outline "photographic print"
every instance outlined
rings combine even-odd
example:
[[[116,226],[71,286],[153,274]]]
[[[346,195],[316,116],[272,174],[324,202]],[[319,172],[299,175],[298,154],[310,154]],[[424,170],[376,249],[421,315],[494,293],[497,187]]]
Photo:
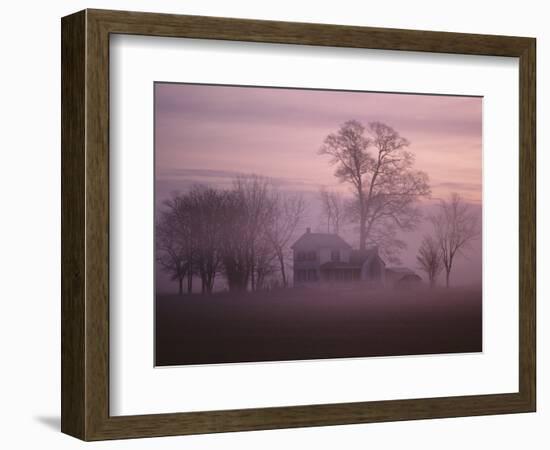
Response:
[[[155,86],[155,366],[162,366],[482,352],[482,97],[466,96],[173,83],[157,82]]]

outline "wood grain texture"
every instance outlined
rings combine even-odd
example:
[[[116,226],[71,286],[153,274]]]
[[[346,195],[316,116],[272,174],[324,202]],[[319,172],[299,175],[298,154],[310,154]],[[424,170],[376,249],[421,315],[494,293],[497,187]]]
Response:
[[[62,431],[85,440],[110,439],[373,422],[535,411],[536,402],[535,347],[535,168],[535,39],[528,38],[294,23],[113,11],[87,10],[62,19],[62,358]],[[503,394],[286,407],[114,417],[109,416],[109,92],[109,37],[111,33],[343,47],[520,57],[520,138],[519,147],[520,169],[520,193],[519,392]]]
[[[530,38],[427,31],[332,25],[308,23],[299,23],[259,20],[248,20],[227,18],[118,11],[88,10],[88,18],[99,21],[113,33],[243,41],[269,43],[293,44],[374,49],[397,50],[503,56],[521,56]]]
[[[520,57],[520,94],[519,117],[520,126],[519,135],[520,140],[519,145],[519,181],[519,295],[519,376],[520,392],[531,405],[534,411],[536,407],[536,42],[533,38]]]
[[[62,149],[61,170],[61,190],[62,194],[61,215],[62,245],[61,272],[61,287],[62,295],[61,346],[62,360],[61,381],[62,385],[61,428],[63,432],[79,437],[83,437],[85,428],[84,413],[86,409],[84,380],[86,374],[84,361],[85,345],[85,313],[84,309],[85,295],[84,287],[85,277],[85,209],[84,205],[85,187],[85,54],[85,12],[80,12],[64,18],[62,24],[62,79],[61,102],[62,123],[61,136]]]

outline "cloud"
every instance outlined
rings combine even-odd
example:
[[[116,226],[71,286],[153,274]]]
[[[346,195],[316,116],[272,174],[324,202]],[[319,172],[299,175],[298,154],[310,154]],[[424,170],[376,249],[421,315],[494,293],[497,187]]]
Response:
[[[448,189],[446,190],[460,191],[481,192],[482,187],[480,183],[472,183],[450,182],[439,182],[437,183],[432,183],[432,188],[436,189],[441,188]]]
[[[481,98],[433,95],[338,91],[328,90],[241,87],[212,85],[173,84],[156,84],[156,114],[163,121],[175,121],[204,124],[204,118],[208,118],[209,123],[240,124],[244,121],[252,127],[267,123],[271,126],[282,125],[289,127],[335,128],[345,121],[353,118],[363,121],[382,120],[399,129],[418,132],[424,130],[432,133],[445,134],[478,135],[480,131]]]

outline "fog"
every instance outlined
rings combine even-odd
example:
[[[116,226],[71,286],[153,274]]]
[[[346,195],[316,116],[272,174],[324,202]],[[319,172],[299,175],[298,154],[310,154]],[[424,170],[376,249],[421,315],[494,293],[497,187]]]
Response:
[[[208,301],[200,294],[189,296],[157,296],[156,319],[162,326],[155,327],[155,364],[159,366],[175,365],[361,357],[478,352],[482,351],[482,314],[481,289],[477,288],[430,288],[408,289],[405,296],[401,290],[337,289],[290,289],[248,293],[237,297],[229,292],[218,294]]]
[[[157,221],[166,208],[165,203],[177,193],[184,194],[199,185],[221,191],[230,189],[237,178],[253,174],[269,179],[271,187],[283,196],[300,196],[306,207],[288,244],[290,245],[308,229],[327,233],[319,191],[322,187],[340,194],[344,201],[352,200],[354,193],[349,184],[335,177],[335,167],[318,152],[328,134],[336,131],[345,121],[353,119],[366,124],[373,120],[386,122],[410,142],[407,148],[414,160],[413,168],[426,174],[431,192],[414,203],[423,218],[409,231],[398,231],[396,237],[407,245],[398,254],[399,262],[389,261],[386,265],[407,267],[426,279],[419,269],[416,257],[423,237],[434,233],[433,227],[428,218],[436,212],[440,201],[448,198],[455,191],[481,220],[482,212],[481,165],[482,155],[481,98],[425,95],[366,93],[334,91],[257,88],[156,83],[155,88],[155,205]],[[482,240],[480,236],[457,254],[453,264],[451,279],[454,287],[480,284],[482,276]],[[156,264],[156,288],[158,293],[175,293],[178,283]],[[338,232],[353,248],[360,248],[358,223],[346,223]],[[225,289],[223,277],[216,277],[215,290]],[[193,293],[200,288],[199,283],[194,283]]]
[[[213,187],[220,189],[229,189],[236,177],[246,175],[238,172],[200,170],[188,171],[172,171],[169,176],[157,178],[156,195],[157,211],[163,211],[163,202],[169,199],[176,192],[183,193],[188,191],[191,187],[199,185]],[[293,179],[277,178],[271,180],[279,191],[292,195],[297,194],[303,196],[306,206],[304,217],[290,241],[295,242],[309,227],[312,231],[323,233],[327,231],[322,215],[322,210],[319,190],[321,186]],[[399,238],[406,242],[406,248],[399,253],[400,263],[387,265],[407,267],[416,272],[425,279],[425,275],[420,270],[416,259],[423,236],[433,234],[433,227],[428,218],[438,210],[438,199],[429,199],[418,204],[424,219],[414,231],[399,233]],[[475,240],[458,256],[453,264],[452,281],[453,286],[467,286],[480,284],[482,280],[482,237]],[[177,283],[170,280],[169,276],[157,266],[156,271],[156,288],[158,293],[171,294],[177,292]],[[357,225],[347,223],[339,234],[354,248],[358,247]],[[481,219],[482,215],[482,206],[478,203],[471,203],[467,205],[472,208]],[[226,284],[219,278],[216,283],[217,290],[226,289]],[[199,292],[200,286],[198,281],[195,285],[195,292]],[[440,274],[438,282],[443,283],[444,274]],[[344,199],[351,197],[349,193]]]

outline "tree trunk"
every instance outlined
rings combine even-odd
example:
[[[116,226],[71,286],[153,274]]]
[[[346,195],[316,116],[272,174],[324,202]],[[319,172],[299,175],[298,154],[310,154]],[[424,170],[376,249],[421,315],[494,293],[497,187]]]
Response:
[[[366,250],[366,228],[367,216],[368,210],[365,204],[365,198],[364,194],[361,179],[357,186],[357,192],[358,196],[360,217],[359,232],[359,250]]]
[[[180,277],[179,280],[179,295],[182,295],[183,293],[183,277]]]
[[[260,273],[258,273],[256,279],[256,290],[262,290],[263,288],[264,275]]]
[[[363,251],[364,250],[366,249],[366,216],[365,216],[363,211],[361,211],[360,226],[360,238],[359,249]]]
[[[446,288],[449,288],[450,286],[450,269],[447,269],[446,272]]]
[[[230,291],[246,291],[248,286],[249,276],[249,262],[250,261],[246,260],[246,268],[244,258],[238,259],[232,257],[224,259],[224,263],[228,285]]]
[[[286,275],[285,267],[284,262],[284,258],[281,252],[277,252],[277,256],[279,261],[282,279],[283,281],[283,287],[288,287],[288,283]]]
[[[207,285],[207,290],[210,295],[213,291],[213,287],[215,278],[215,272],[212,272],[209,277],[209,279]]]
[[[251,270],[250,272],[251,286],[251,290],[254,291],[256,290],[256,286],[255,269],[254,256],[252,256]]]
[[[193,275],[192,273],[188,273],[188,279],[187,288],[188,294],[190,294],[192,293]]]

